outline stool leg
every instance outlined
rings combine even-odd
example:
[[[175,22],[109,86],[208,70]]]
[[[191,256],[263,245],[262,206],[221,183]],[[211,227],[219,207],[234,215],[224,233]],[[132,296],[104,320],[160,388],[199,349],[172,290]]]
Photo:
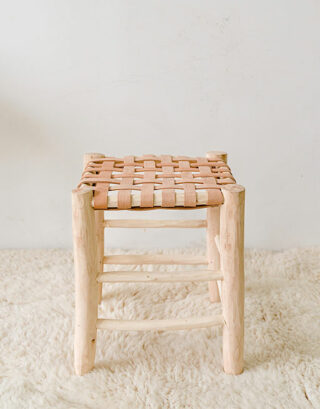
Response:
[[[207,231],[207,250],[209,261],[212,260],[211,266],[215,269],[220,269],[220,255],[219,250],[217,247],[215,238],[219,235],[219,229],[220,207],[215,208],[208,208],[207,217],[208,230]],[[211,302],[220,302],[220,297],[217,282],[209,282],[209,293]],[[219,159],[227,163],[227,153],[223,151],[210,151],[206,153],[206,157],[210,160],[215,160]]]
[[[103,268],[104,246],[104,228],[103,224],[104,218],[104,211],[102,210],[97,210],[93,213],[95,213],[95,225],[96,231],[97,245],[98,269],[98,273],[103,273]],[[102,300],[102,283],[98,283],[98,303],[100,304]]]
[[[209,268],[212,268],[214,270],[220,270],[220,255],[219,250],[216,243],[216,237],[219,236],[220,230],[220,207],[208,207],[207,210],[207,253]],[[216,281],[210,281],[209,284],[209,293],[211,302],[219,302],[220,298],[218,286]]]
[[[95,212],[91,206],[92,196],[92,190],[82,189],[72,191],[72,208],[74,253],[75,275],[75,332],[74,349],[75,371],[77,375],[82,375],[89,371],[93,368],[94,364],[96,344],[96,328],[98,304],[98,285],[96,278],[98,269],[96,232],[95,225]]]
[[[96,227],[97,240],[98,248],[98,255],[99,271],[101,274],[103,270],[103,266],[104,246],[104,229],[102,223],[104,219],[104,211],[95,211]],[[105,155],[100,153],[85,153],[83,157],[83,169],[85,169],[89,161],[100,159],[105,157]],[[98,283],[98,302],[100,303],[102,300],[102,283]]]
[[[225,323],[223,330],[223,359],[224,371],[228,374],[240,374],[243,370],[244,326],[244,211],[245,191],[243,187],[239,185],[228,185],[222,188],[222,192],[224,196],[224,203],[221,207],[220,212],[220,242],[221,268],[224,275],[224,279],[222,283],[222,299],[223,315]]]

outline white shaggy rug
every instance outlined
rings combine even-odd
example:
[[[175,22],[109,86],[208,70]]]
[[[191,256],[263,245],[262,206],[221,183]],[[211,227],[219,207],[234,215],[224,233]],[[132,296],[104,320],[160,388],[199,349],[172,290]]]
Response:
[[[149,408],[261,409],[320,408],[320,247],[276,252],[252,250],[246,252],[245,372],[239,377],[224,375],[221,366],[221,330],[207,329],[189,331],[129,333],[98,331],[96,368],[86,376],[76,377],[73,371],[73,313],[74,309],[72,253],[68,250],[4,250],[0,252],[1,285],[0,289],[1,309],[0,360],[0,405],[1,409],[48,408],[92,408],[96,409]],[[100,316],[133,319],[197,316],[215,312],[220,306],[210,304],[206,283],[175,284],[105,285]],[[204,250],[192,249],[193,254]]]

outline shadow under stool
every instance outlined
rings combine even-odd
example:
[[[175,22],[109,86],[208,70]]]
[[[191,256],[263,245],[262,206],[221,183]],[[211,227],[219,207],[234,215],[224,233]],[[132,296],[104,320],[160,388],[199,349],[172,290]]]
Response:
[[[84,155],[84,168],[79,186],[72,193],[73,235],[75,271],[75,332],[74,355],[76,374],[82,375],[94,368],[97,329],[104,330],[142,331],[149,330],[181,330],[219,326],[223,326],[223,370],[229,374],[240,374],[243,370],[244,326],[244,211],[245,189],[235,182],[227,162],[227,153],[219,151],[207,152],[206,157],[192,157],[161,155],[127,156],[123,158],[111,157],[95,153]],[[98,318],[98,305],[101,301],[102,284],[120,282],[183,282],[187,281],[207,281],[209,285],[210,301],[222,303],[222,314],[203,317],[194,317],[183,319],[130,321]],[[207,228],[207,256],[129,255],[104,255],[104,228]],[[144,219],[131,220],[119,219],[105,220],[104,211],[160,209],[207,209],[207,220],[164,220]],[[163,264],[206,265],[206,269],[182,272],[105,271],[104,265],[124,265]]]

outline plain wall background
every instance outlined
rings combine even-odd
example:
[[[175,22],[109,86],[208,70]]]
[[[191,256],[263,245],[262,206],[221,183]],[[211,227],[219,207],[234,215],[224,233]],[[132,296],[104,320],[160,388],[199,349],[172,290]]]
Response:
[[[0,212],[1,224],[0,247],[71,247],[71,221],[70,192],[80,177],[83,153],[94,151],[113,155],[159,153],[202,155],[209,150],[227,150],[234,175],[247,188],[246,222],[246,245],[252,247],[281,248],[319,243],[319,227],[320,191],[319,185],[320,31],[320,3],[314,0],[240,1],[189,0],[87,1],[81,0],[21,1],[2,2],[0,20],[0,79],[1,191]],[[193,230],[192,236],[184,230],[172,233],[155,231],[148,233],[123,230],[108,234],[107,243],[116,246],[172,246],[198,243],[204,236]],[[147,217],[175,217],[174,212],[148,212]],[[181,216],[195,218],[195,212],[183,212]]]

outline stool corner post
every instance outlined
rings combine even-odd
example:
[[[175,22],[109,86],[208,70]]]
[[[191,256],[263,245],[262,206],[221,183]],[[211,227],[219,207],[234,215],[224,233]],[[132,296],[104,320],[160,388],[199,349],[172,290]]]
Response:
[[[96,279],[97,273],[97,242],[95,226],[95,212],[91,204],[93,191],[84,188],[72,191],[72,217],[73,239],[74,259],[75,281],[75,329],[74,348],[75,370],[77,375],[82,375],[89,371],[93,368],[94,364],[96,344],[96,329],[98,302],[98,284]]]
[[[221,207],[220,214],[220,240],[221,268],[223,273],[224,279],[222,283],[222,305],[224,321],[223,334],[223,359],[224,371],[228,374],[236,375],[243,372],[244,364],[244,260],[244,218],[245,188],[239,185],[234,184],[222,187],[222,192],[224,196],[224,203]]]
[[[226,164],[227,162],[228,155],[227,152],[223,151],[208,151],[206,154],[207,159],[218,159],[223,160]]]
[[[85,168],[89,162],[96,159],[100,159],[105,157],[105,155],[101,153],[85,153],[83,156],[83,169],[85,169]]]

